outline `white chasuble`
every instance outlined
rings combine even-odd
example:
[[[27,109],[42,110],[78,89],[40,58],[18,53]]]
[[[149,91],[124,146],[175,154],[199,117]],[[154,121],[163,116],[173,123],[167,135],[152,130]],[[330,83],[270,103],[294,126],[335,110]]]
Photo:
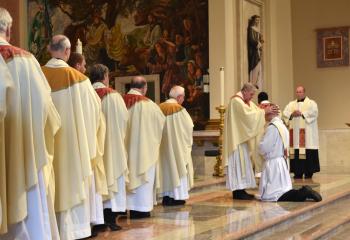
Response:
[[[127,205],[130,210],[145,211],[149,211],[153,209],[153,204],[152,204],[155,194],[154,188],[155,174],[155,170],[159,157],[159,149],[161,141],[163,128],[165,121],[165,117],[158,106],[151,100],[143,96],[137,91],[132,89],[124,96],[124,100],[128,109],[129,117],[126,135],[126,147],[128,155],[129,180],[127,187],[130,193],[127,197]],[[137,206],[135,199],[143,200],[148,203],[142,206]]]
[[[255,155],[256,147],[256,138],[261,131],[263,131],[265,120],[265,112],[257,106],[251,101],[247,103],[244,101],[241,91],[232,97],[227,108],[225,116],[224,132],[223,151],[223,163],[227,168],[227,187],[232,191],[240,189],[251,188],[256,186],[250,155],[251,154]]]
[[[123,99],[120,94],[112,89],[107,87],[102,82],[97,82],[92,85],[101,99],[102,103],[102,110],[106,119],[106,130],[104,156],[103,156],[106,172],[108,191],[108,196],[104,197],[104,206],[107,208],[111,208],[113,212],[120,212],[126,210],[126,197],[125,182],[128,182],[128,177],[127,154],[125,144],[125,139],[128,120],[128,112]]]
[[[60,118],[55,108],[50,95],[51,90],[42,72],[39,64],[31,54],[19,48],[12,46],[4,40],[0,38],[0,53],[5,61],[7,69],[11,76],[14,87],[12,93],[7,94],[9,107],[4,120],[5,151],[6,183],[7,187],[6,192],[7,201],[2,201],[4,214],[0,234],[6,233],[9,226],[8,234],[0,236],[4,239],[11,239],[15,238],[24,239],[58,239],[54,212],[50,203],[49,188],[53,184],[47,176],[46,171],[52,165],[53,145],[54,137],[60,126]],[[1,197],[5,194],[1,188]]]
[[[193,123],[191,118],[186,109],[177,103],[175,99],[170,99],[161,104],[160,107],[166,117],[166,121],[164,126],[162,139],[160,147],[159,174],[159,186],[160,184],[159,192],[161,196],[168,196],[173,198],[176,200],[184,200],[189,198],[188,192],[193,185],[193,166],[191,153],[193,140],[192,134],[193,132]]]
[[[100,100],[87,77],[76,70],[68,66],[63,60],[57,59],[52,59],[42,68],[52,89],[52,99],[61,117],[62,127],[57,135],[58,139],[55,143],[54,162],[54,168],[56,185],[55,198],[55,206],[61,237],[62,239],[81,238],[87,237],[91,235],[90,222],[90,196],[96,194],[107,194],[107,189],[102,154],[103,156],[104,130],[104,118],[102,115]],[[93,173],[96,191],[92,192],[91,184]]]
[[[14,84],[12,78],[8,69],[6,63],[1,55],[0,56],[0,115],[0,234],[4,233],[7,229],[7,210],[6,177],[6,171],[5,148],[5,119],[7,111],[10,105],[9,101],[10,99],[10,94],[13,94],[14,88]]]

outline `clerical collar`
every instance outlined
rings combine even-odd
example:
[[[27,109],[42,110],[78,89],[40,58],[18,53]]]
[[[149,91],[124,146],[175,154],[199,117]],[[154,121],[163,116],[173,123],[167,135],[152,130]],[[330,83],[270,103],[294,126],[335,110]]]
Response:
[[[166,103],[178,103],[176,99],[170,98],[166,100]]]
[[[92,84],[93,88],[95,89],[106,88],[106,86],[101,82],[96,82]]]
[[[63,62],[67,62],[61,58],[56,58],[55,56],[55,59],[65,61]]]
[[[305,98],[305,96],[303,99],[297,100],[297,102],[304,102]]]

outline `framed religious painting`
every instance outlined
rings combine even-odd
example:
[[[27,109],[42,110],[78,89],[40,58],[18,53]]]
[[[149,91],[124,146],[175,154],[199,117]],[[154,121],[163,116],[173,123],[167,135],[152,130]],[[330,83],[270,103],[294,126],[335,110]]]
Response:
[[[338,27],[336,28],[317,29],[317,67],[321,68],[328,67],[349,66],[349,27]]]

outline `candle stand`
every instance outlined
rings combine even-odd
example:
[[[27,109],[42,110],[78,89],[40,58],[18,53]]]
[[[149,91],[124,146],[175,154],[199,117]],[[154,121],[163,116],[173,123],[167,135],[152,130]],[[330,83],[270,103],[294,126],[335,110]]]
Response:
[[[217,159],[216,163],[214,167],[214,172],[213,176],[223,177],[224,176],[223,165],[222,167],[223,159],[223,155],[222,157],[223,149],[223,136],[224,124],[224,120],[225,106],[221,105],[218,107],[216,107],[216,111],[217,109],[220,115],[220,120],[219,129],[220,133],[218,143],[219,150],[218,148],[219,153],[217,157],[215,158]]]

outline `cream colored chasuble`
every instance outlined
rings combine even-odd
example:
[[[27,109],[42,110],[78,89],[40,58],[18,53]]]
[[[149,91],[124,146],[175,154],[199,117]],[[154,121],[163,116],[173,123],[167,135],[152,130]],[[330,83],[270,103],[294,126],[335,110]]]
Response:
[[[118,193],[118,186],[117,181],[119,177],[124,176],[126,182],[128,182],[128,175],[127,154],[125,144],[126,131],[127,127],[128,119],[128,111],[126,107],[123,99],[119,93],[115,91],[110,91],[110,93],[104,95],[101,100],[102,102],[102,110],[104,114],[106,121],[106,132],[105,141],[104,156],[103,156],[106,173],[109,195],[108,199],[112,197],[114,193]],[[97,82],[92,85],[96,91],[107,88],[103,83]]]
[[[64,61],[57,59],[52,59],[42,68],[52,89],[52,99],[61,117],[62,123],[62,127],[58,134],[58,139],[55,144],[54,166],[56,182],[56,189],[55,206],[56,212],[66,211],[82,203],[87,197],[84,185],[89,183],[93,170],[95,174],[97,192],[102,195],[107,193],[107,187],[103,162],[103,155],[105,128],[105,124],[101,109],[101,105],[100,100],[87,77],[76,70],[68,66]]]
[[[257,106],[251,101],[248,103],[244,103],[241,91],[232,97],[227,107],[225,115],[224,131],[223,152],[223,165],[227,167],[227,160],[234,151],[239,150],[240,152],[240,158],[242,174],[243,178],[245,175],[245,163],[242,151],[240,149],[239,145],[246,142],[248,143],[250,148],[250,152],[255,153],[256,149],[256,143],[255,139],[260,132],[263,131],[265,122],[265,112]]]
[[[180,179],[187,176],[189,188],[193,186],[193,168],[191,152],[192,150],[193,137],[192,135],[194,126],[191,118],[187,111],[173,99],[170,99],[161,104],[160,107],[166,117],[166,120],[163,132],[161,145],[160,146],[160,159],[159,163],[160,181],[160,186],[159,193],[170,192],[180,185]]]
[[[129,118],[126,136],[126,147],[128,154],[129,180],[128,189],[131,191],[137,188],[143,184],[149,181],[147,174],[148,170],[152,167],[155,166],[159,158],[159,148],[162,136],[162,132],[165,121],[165,117],[158,106],[152,100],[143,100],[136,103],[128,109],[129,114]],[[127,94],[141,95],[138,91],[131,89]]]

